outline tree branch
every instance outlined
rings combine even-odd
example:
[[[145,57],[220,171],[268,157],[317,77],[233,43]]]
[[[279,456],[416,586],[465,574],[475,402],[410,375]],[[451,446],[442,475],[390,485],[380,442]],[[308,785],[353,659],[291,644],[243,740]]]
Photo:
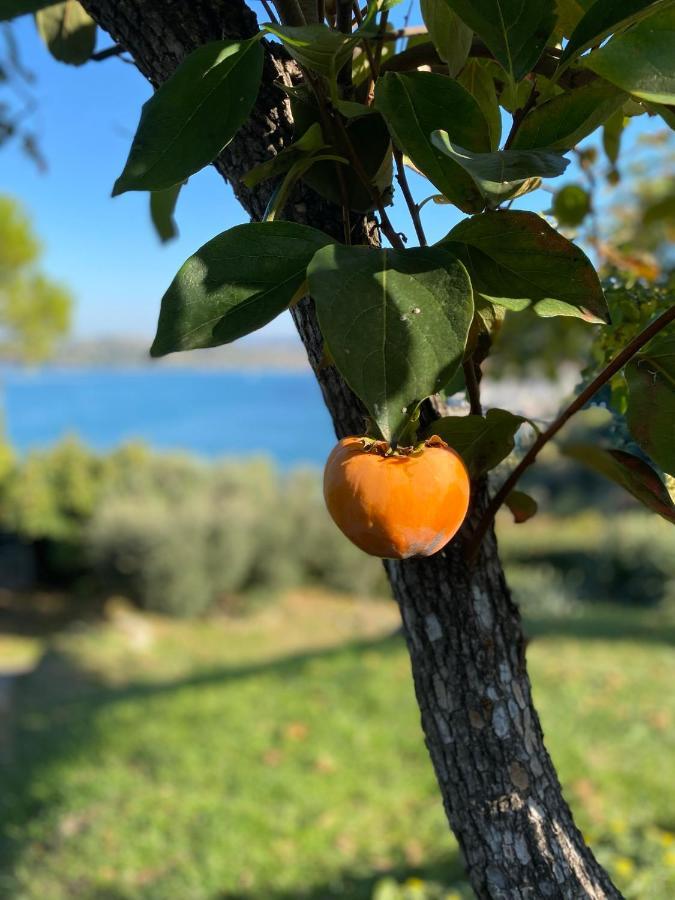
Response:
[[[585,405],[613,376],[619,372],[646,343],[675,319],[675,304],[663,313],[629,343],[589,384],[546,430],[540,433],[521,461],[514,469],[491,499],[470,540],[467,550],[470,559],[474,559],[482,541],[491,525],[497,512],[516,485],[523,474],[534,462],[542,448],[555,436],[571,417]]]
[[[421,220],[419,208],[413,197],[408,183],[404,165],[402,152],[398,149],[394,149],[393,153],[396,165],[397,174],[396,176],[410,213],[413,224],[420,246],[424,247],[428,246],[426,237]]]

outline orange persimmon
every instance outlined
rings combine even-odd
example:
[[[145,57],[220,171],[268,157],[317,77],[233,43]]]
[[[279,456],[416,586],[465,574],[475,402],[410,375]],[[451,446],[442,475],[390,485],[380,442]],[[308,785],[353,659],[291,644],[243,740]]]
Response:
[[[468,509],[470,493],[470,479],[462,459],[439,438],[434,438],[414,450],[391,453],[387,443],[359,437],[348,437],[341,440],[329,455],[324,472],[324,498],[331,516],[342,532],[363,551],[374,556],[400,559],[416,556],[429,556],[441,550],[457,532],[464,520]]]

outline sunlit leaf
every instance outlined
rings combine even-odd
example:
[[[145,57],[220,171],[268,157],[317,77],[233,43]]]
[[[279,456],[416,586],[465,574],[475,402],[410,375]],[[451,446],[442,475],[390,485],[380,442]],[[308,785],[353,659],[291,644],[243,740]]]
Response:
[[[577,56],[595,45],[599,44],[609,35],[662,8],[665,4],[664,0],[614,0],[595,0],[574,29],[561,57],[561,64],[568,64]]]
[[[331,242],[330,237],[315,229],[297,224],[279,221],[268,223],[251,223],[238,226],[215,237],[188,259],[177,274],[162,300],[157,332],[151,351],[152,356],[161,356],[175,351],[211,347],[230,342],[267,324],[290,304],[305,280],[307,265],[316,251]]]
[[[461,85],[469,91],[477,102],[488,125],[490,137],[490,150],[497,150],[500,142],[502,127],[501,114],[494,81],[490,69],[485,65],[486,61],[478,59],[469,59],[457,79]]]
[[[507,150],[488,153],[475,153],[453,142],[447,132],[440,130],[433,132],[431,138],[433,145],[463,168],[472,178],[483,195],[494,205],[516,193],[519,185],[534,177],[543,178],[556,177],[564,172],[570,162],[555,152],[539,150]]]
[[[357,40],[354,35],[346,35],[323,24],[313,24],[298,26],[267,23],[265,29],[280,39],[290,54],[305,68],[329,78],[334,78],[350,58]]]
[[[435,46],[441,59],[447,64],[450,76],[455,77],[461,70],[467,61],[472,44],[473,32],[457,15],[450,7],[446,0],[420,0],[420,6],[423,19],[428,29],[429,35]]]
[[[556,18],[555,4],[547,0],[446,0],[450,6],[472,30],[479,35],[504,69],[516,82],[529,73],[541,55],[553,30]]]
[[[521,123],[512,146],[516,149],[550,148],[563,151],[570,149],[591,133],[617,111],[627,98],[626,93],[600,78],[590,83],[556,96],[531,111]]]
[[[453,247],[467,267],[475,291],[486,300],[519,311],[531,305],[540,316],[572,315],[590,322],[606,322],[610,319],[607,304],[596,272],[584,253],[533,212],[502,211],[482,214],[462,221],[449,232],[444,241],[453,242]]]
[[[515,445],[514,436],[525,420],[521,417],[504,410],[495,408],[488,411],[485,417],[477,415],[443,417],[435,421],[425,432],[426,436],[434,434],[439,436],[461,455],[471,474],[475,478],[495,467],[513,451]]]
[[[257,96],[262,71],[263,51],[258,40],[254,38],[247,41],[219,41],[206,44],[191,53],[171,76],[144,105],[139,124],[126,165],[113,190],[113,196],[129,190],[161,190],[179,183],[215,159],[247,119]]]
[[[473,314],[472,291],[466,271],[451,252],[442,247],[418,248],[402,251],[333,245],[317,252],[308,269],[308,281],[324,339],[338,368],[351,388],[363,402],[386,440],[396,440],[422,400],[447,384],[461,363]]]
[[[271,158],[249,170],[241,180],[250,190],[262,181],[285,173],[303,156],[310,155],[327,146],[323,138],[321,127],[318,123],[313,123],[300,138]]]
[[[89,59],[94,49],[96,40],[96,24],[77,0],[65,0],[41,9],[36,13],[36,22],[38,31],[53,57],[58,60],[73,65],[82,65]]]
[[[661,104],[675,104],[675,7],[670,7],[645,19],[630,29],[612,38],[607,44],[582,59],[584,65],[623,90],[645,100]]]
[[[461,166],[438,150],[431,142],[431,133],[439,127],[452,128],[452,137],[463,146],[486,151],[490,149],[490,136],[487,124],[476,100],[460,84],[442,75],[424,72],[388,73],[377,82],[375,104],[384,117],[395,141],[401,149],[442,194],[464,211],[471,212],[479,211],[484,205],[481,195],[473,179]]]

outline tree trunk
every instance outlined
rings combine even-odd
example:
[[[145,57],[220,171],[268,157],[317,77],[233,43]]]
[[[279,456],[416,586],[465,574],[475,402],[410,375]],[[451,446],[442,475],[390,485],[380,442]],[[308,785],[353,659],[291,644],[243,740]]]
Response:
[[[478,898],[620,898],[575,826],[543,739],[525,667],[525,646],[519,615],[505,583],[494,534],[489,532],[475,566],[467,566],[461,536],[432,558],[385,563],[402,616],[426,742],[434,766],[448,819],[462,849],[471,883]],[[89,12],[133,57],[139,69],[155,86],[163,82],[192,48],[211,40],[252,35],[257,29],[255,15],[239,0],[82,0]],[[249,192],[239,179],[246,170],[279,151],[290,138],[292,125],[289,104],[274,82],[290,82],[298,73],[277,45],[269,45],[262,88],[252,118],[215,163],[252,219],[260,218],[268,200],[267,185]],[[333,367],[321,366],[322,341],[309,298],[294,309],[294,318],[339,436],[363,432],[364,410]],[[305,187],[299,189],[285,215],[341,237],[343,225],[339,211]],[[484,483],[475,491],[473,516],[484,507],[487,497]],[[373,235],[371,223],[355,220],[364,240]]]

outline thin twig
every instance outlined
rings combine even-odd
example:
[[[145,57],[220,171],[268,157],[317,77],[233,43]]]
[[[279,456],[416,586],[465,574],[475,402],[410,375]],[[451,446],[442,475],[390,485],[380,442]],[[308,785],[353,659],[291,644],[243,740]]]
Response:
[[[393,152],[396,165],[397,174],[396,177],[406,202],[417,236],[420,246],[425,247],[428,245],[426,237],[420,217],[419,207],[416,203],[413,197],[408,183],[404,165],[402,152],[395,148]]]
[[[260,0],[270,20],[274,24],[279,24],[279,21],[269,1],[270,0]]]
[[[477,374],[477,367],[473,359],[470,358],[464,361],[463,365],[467,394],[470,406],[470,411],[472,415],[482,415],[482,407],[480,397],[480,389]]]
[[[345,34],[350,34],[352,30],[352,0],[336,0],[336,24],[337,30]]]
[[[89,58],[90,61],[100,62],[116,56],[118,56],[125,52],[125,48],[118,44],[112,46],[92,54]]]
[[[546,430],[540,433],[521,461],[514,469],[491,499],[472,536],[467,551],[468,560],[475,559],[484,537],[493,521],[496,514],[523,474],[533,463],[541,450],[558,432],[573,415],[582,408],[597,392],[604,385],[627,364],[634,355],[652,338],[670,323],[675,321],[675,303],[634,338],[616,356],[555,420]]]
[[[382,60],[383,44],[381,41],[377,43],[374,61],[374,68],[371,73],[373,81],[376,81],[379,75]],[[379,27],[378,35],[382,35],[386,33],[386,28],[388,20],[388,10],[385,10],[381,16]]]
[[[526,102],[523,107],[514,111],[512,125],[504,144],[503,150],[509,150],[515,138],[522,123],[531,109],[535,106],[537,98],[539,94],[537,90],[536,79],[535,77],[532,82],[532,86]]]

